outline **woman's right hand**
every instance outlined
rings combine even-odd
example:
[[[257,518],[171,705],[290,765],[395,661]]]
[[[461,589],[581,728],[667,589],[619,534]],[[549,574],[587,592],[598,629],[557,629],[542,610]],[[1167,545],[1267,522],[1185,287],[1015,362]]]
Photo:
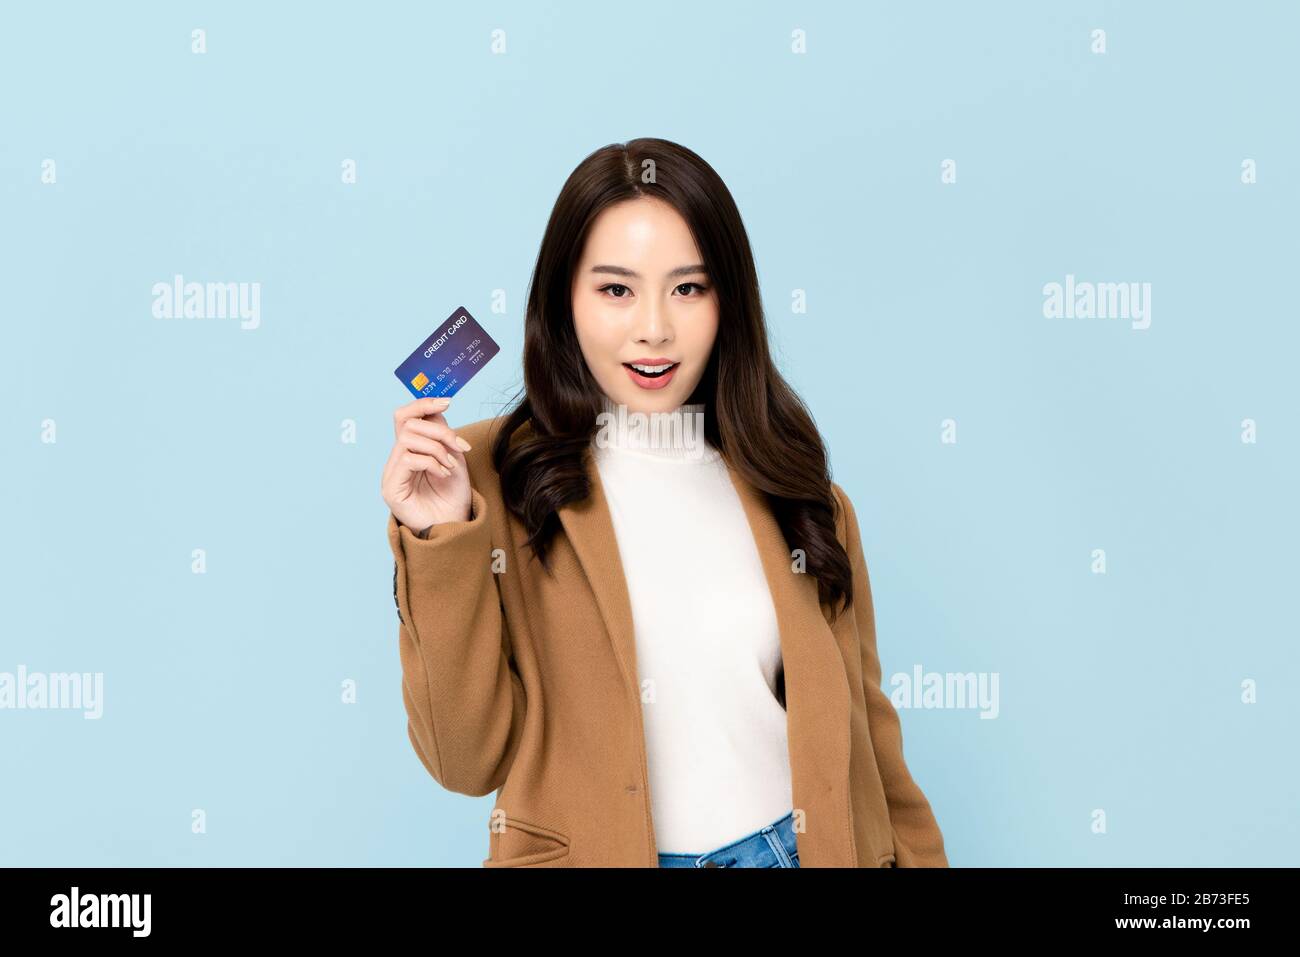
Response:
[[[399,523],[408,527],[418,535],[431,526],[448,522],[469,520],[471,509],[471,486],[463,452],[472,446],[454,433],[442,415],[451,403],[449,398],[422,397],[398,408],[394,415],[396,441],[384,468],[381,483],[381,495]]]

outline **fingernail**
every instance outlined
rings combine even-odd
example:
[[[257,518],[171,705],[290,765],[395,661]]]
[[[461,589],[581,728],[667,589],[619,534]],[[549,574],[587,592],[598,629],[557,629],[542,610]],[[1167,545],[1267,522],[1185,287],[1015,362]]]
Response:
[[[457,435],[456,440],[458,446],[464,451],[472,450],[472,446],[465,440]]]

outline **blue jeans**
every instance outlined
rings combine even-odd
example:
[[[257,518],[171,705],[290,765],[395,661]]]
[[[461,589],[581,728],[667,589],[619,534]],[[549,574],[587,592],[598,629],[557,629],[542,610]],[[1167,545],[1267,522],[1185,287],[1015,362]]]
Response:
[[[738,840],[701,854],[687,853],[661,853],[657,856],[661,868],[675,867],[799,867],[799,857],[793,826],[793,810],[780,819]]]

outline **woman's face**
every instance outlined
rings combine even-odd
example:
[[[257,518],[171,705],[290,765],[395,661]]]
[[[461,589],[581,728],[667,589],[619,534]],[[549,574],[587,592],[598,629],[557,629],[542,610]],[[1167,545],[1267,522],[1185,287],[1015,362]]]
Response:
[[[704,373],[718,328],[718,302],[688,224],[674,208],[659,199],[642,198],[620,202],[605,209],[593,223],[574,277],[572,302],[576,333],[585,360],[601,389],[614,403],[626,405],[631,412],[671,412],[687,400]],[[651,367],[642,372],[632,365]]]

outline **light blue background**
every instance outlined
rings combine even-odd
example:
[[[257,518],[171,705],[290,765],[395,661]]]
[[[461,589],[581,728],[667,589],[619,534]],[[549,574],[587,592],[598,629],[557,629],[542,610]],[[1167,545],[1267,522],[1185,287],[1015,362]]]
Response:
[[[953,865],[1295,865],[1300,857],[1295,585],[1297,532],[1296,233],[1300,171],[1296,6],[1288,3],[664,3],[496,4],[6,4],[0,28],[0,224],[5,312],[0,356],[3,553],[0,670],[104,672],[105,714],[0,710],[0,863],[34,865],[479,865],[493,799],[446,794],[427,774],[407,741],[380,474],[404,392],[391,371],[456,305],[467,305],[502,345],[502,355],[452,403],[453,425],[497,414],[520,383],[522,306],[545,220],[565,176],[591,149],[644,134],[667,137],[699,151],[729,183],[751,233],[779,365],[813,410],[860,520],[871,573],[884,671],[998,672],[1001,716],[982,721],[974,710],[904,710],[905,756],[937,812]],[[1041,287],[1070,273],[1082,280],[1152,282],[1152,324],[1043,318]],[[260,281],[262,322],[154,320],[150,287],[178,273],[194,281]],[[208,574],[190,574],[191,549],[207,549]],[[358,681],[358,704],[340,704],[340,682]],[[1090,573],[1091,549],[1106,549],[1108,574]],[[1107,30],[1107,54],[1089,52],[1091,29]],[[207,811],[207,834],[190,833],[191,808]],[[189,52],[194,27],[207,29],[207,54]],[[942,185],[939,163],[956,159],[958,183]],[[1239,182],[1244,158],[1258,162],[1258,184]],[[956,446],[938,441],[945,418],[958,422]],[[808,53],[789,52],[793,29],[807,30]],[[1245,678],[1258,681],[1258,704],[1240,703]],[[1246,417],[1258,421],[1258,444],[1239,441]],[[39,442],[44,419],[57,421],[58,444]],[[57,161],[57,185],[39,182],[44,159]],[[793,289],[807,290],[809,312],[791,313]],[[342,420],[357,421],[358,443],[340,442]],[[346,158],[358,161],[357,184],[340,183]],[[1095,808],[1106,810],[1108,833],[1089,830]],[[509,52],[489,52],[498,27]]]

